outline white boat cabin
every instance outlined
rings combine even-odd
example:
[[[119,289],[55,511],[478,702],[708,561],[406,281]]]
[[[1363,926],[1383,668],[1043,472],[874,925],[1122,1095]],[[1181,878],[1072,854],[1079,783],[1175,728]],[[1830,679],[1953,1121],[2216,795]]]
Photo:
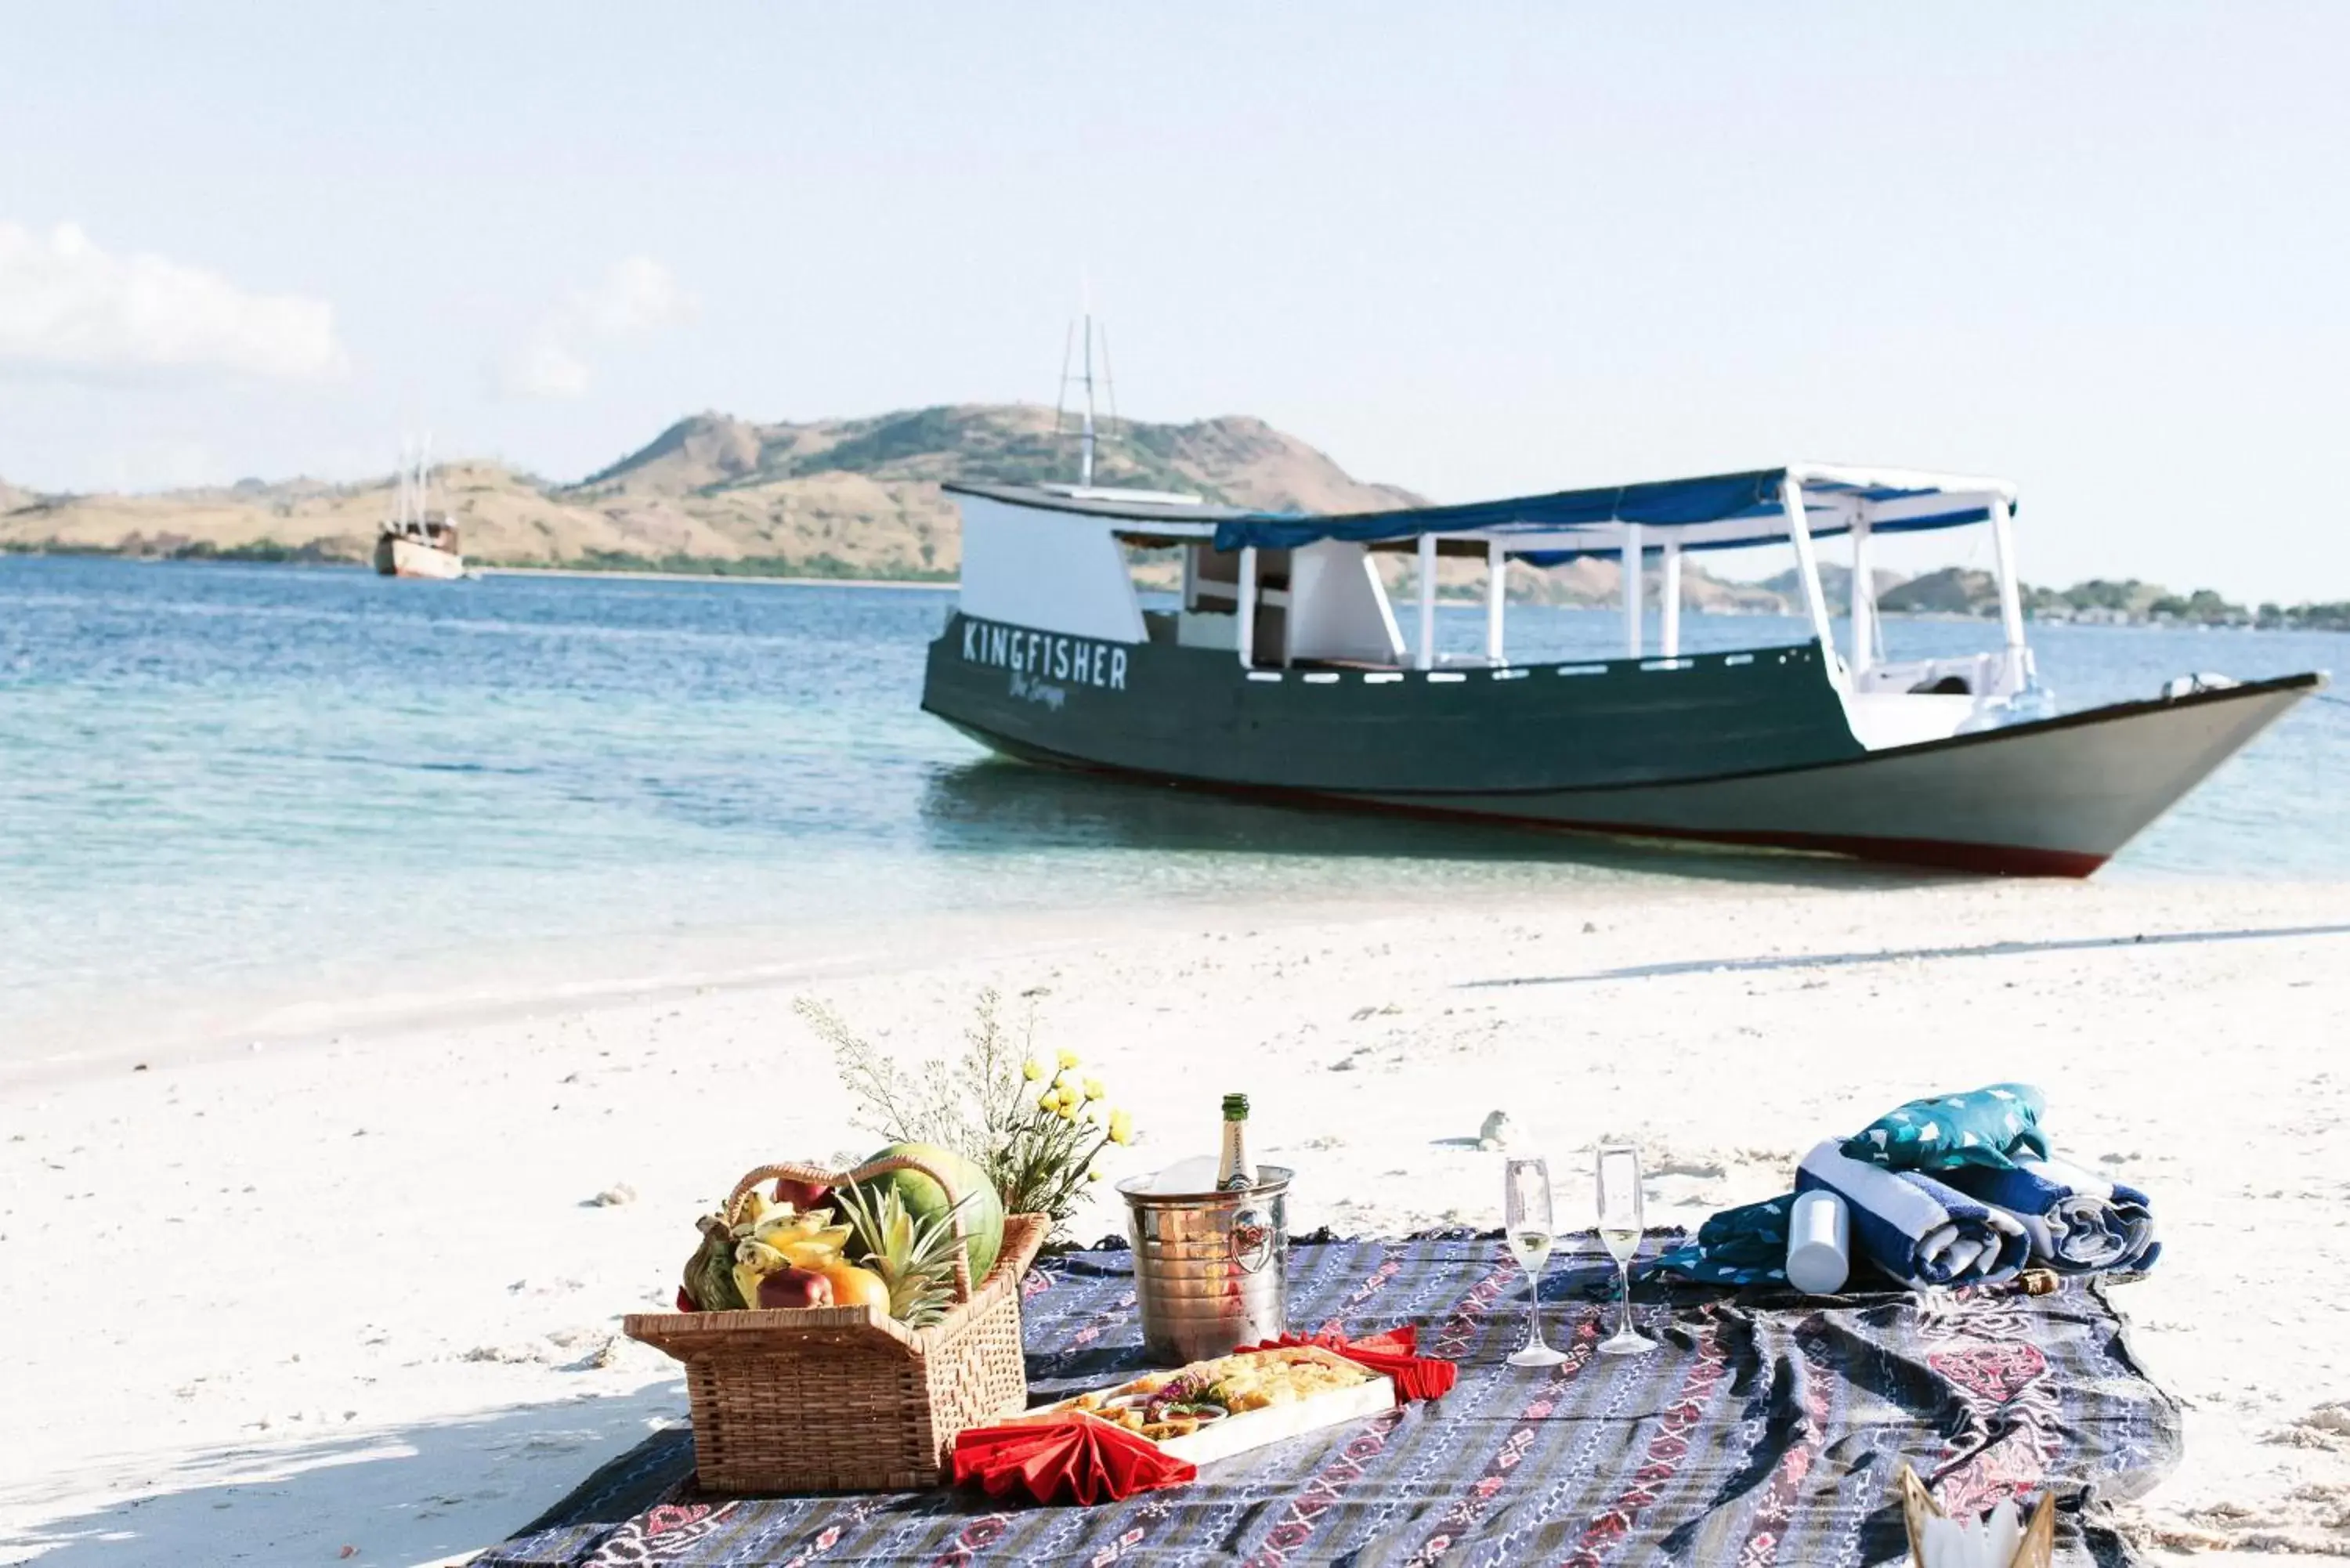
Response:
[[[951,485],[962,514],[962,611],[977,619],[1131,645],[1156,643],[1230,652],[1247,680],[1461,680],[1480,670],[1512,679],[1504,578],[1512,559],[1545,566],[1591,556],[1615,558],[1623,571],[1624,656],[1636,672],[1661,679],[1697,661],[1679,647],[1683,553],[1782,543],[1792,550],[1808,619],[1856,739],[1872,750],[1936,739],[2047,713],[2027,643],[2012,541],[2013,486],[1998,479],[1805,464],[1769,470],[1449,506],[1326,516],[1250,512],[1174,493],[1087,486]],[[1991,530],[2003,643],[2001,650],[1957,659],[1888,660],[1873,587],[1870,544],[1877,535],[1972,525]],[[1483,563],[1483,652],[1466,659],[1436,648],[1436,562],[1461,556]],[[1180,551],[1180,595],[1173,609],[1146,609],[1129,566],[1135,549]],[[1840,649],[1820,575],[1821,541],[1841,537],[1848,552],[1855,592],[1846,645]],[[1408,637],[1375,558],[1397,552],[1416,556]],[[1648,646],[1644,602],[1654,575],[1658,644]]]

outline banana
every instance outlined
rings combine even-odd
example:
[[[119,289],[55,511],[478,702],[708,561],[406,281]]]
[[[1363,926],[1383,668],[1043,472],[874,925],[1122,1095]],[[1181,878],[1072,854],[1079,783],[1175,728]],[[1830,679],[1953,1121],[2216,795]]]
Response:
[[[749,1233],[761,1241],[772,1240],[775,1234],[803,1235],[829,1227],[832,1211],[826,1208],[801,1212],[794,1211],[786,1206],[770,1207],[765,1217],[753,1226]]]
[[[806,1238],[777,1238],[772,1244],[792,1266],[817,1269],[839,1260],[847,1236],[845,1226],[838,1236],[829,1230]]]
[[[760,1283],[764,1273],[739,1262],[733,1271],[735,1285],[747,1308],[756,1309]]]
[[[739,1268],[749,1268],[761,1276],[786,1267],[789,1261],[784,1252],[771,1243],[755,1239],[746,1239],[737,1243],[734,1258]]]
[[[769,1202],[763,1194],[754,1189],[744,1197],[740,1211],[740,1217],[734,1223],[733,1229],[735,1235],[741,1237],[752,1234],[776,1207]],[[786,1207],[784,1211],[788,1214],[790,1210]]]

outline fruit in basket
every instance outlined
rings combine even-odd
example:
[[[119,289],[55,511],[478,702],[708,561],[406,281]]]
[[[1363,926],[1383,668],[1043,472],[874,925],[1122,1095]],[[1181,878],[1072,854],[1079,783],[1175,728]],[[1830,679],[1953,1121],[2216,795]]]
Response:
[[[699,1221],[704,1241],[686,1265],[682,1283],[684,1296],[697,1311],[742,1310],[745,1304],[735,1277],[737,1242],[723,1216],[712,1214]]]
[[[845,1189],[836,1196],[855,1235],[847,1251],[880,1280],[887,1291],[889,1314],[910,1328],[920,1329],[939,1321],[954,1300],[953,1273],[958,1244],[951,1225],[952,1210],[935,1218],[917,1219],[896,1187],[879,1184]]]
[[[743,1195],[733,1211],[733,1232],[738,1240],[753,1233],[757,1227],[767,1220],[777,1207],[769,1203],[765,1197],[755,1189]]]
[[[813,1269],[837,1256],[853,1233],[847,1226],[831,1224],[832,1211],[827,1208],[806,1214],[772,1215],[756,1228],[744,1244],[759,1244],[778,1253],[785,1262]]]
[[[986,1276],[1001,1250],[1004,1220],[1003,1203],[985,1170],[962,1156],[931,1144],[898,1142],[868,1158],[868,1164],[894,1158],[912,1158],[945,1175],[962,1201],[962,1220],[967,1233],[971,1275],[974,1288]],[[879,1189],[896,1191],[906,1210],[918,1221],[938,1220],[951,1234],[947,1218],[954,1205],[939,1183],[919,1171],[908,1169],[884,1174],[856,1185],[868,1193]],[[834,1201],[842,1203],[846,1191],[833,1193]],[[860,1261],[853,1245],[849,1250],[853,1261]]]
[[[837,1259],[816,1270],[831,1285],[834,1304],[843,1306],[870,1306],[884,1314],[890,1313],[891,1300],[889,1285],[879,1274],[870,1270]]]
[[[835,1304],[833,1287],[825,1275],[806,1269],[787,1267],[762,1277],[757,1285],[756,1304],[759,1309],[792,1309],[831,1306]]]
[[[774,1184],[774,1202],[804,1212],[818,1209],[829,1201],[831,1191],[830,1185],[799,1180],[788,1178],[778,1178]]]
[[[733,1275],[738,1293],[745,1303],[761,1300],[764,1280],[792,1268],[819,1273],[826,1266],[840,1262],[841,1248],[853,1237],[850,1226],[831,1224],[832,1210],[827,1209],[803,1214],[779,1208],[768,1210],[751,1234],[735,1242]]]

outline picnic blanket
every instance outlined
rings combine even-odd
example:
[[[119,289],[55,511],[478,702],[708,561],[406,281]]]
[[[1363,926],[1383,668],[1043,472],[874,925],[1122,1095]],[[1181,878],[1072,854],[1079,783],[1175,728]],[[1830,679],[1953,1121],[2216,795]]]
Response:
[[[1555,1369],[1523,1371],[1503,1364],[1525,1335],[1524,1278],[1497,1238],[1454,1235],[1295,1245],[1289,1259],[1293,1330],[1355,1332],[1415,1323],[1421,1351],[1461,1362],[1459,1384],[1444,1397],[1203,1467],[1194,1483],[1097,1507],[1006,1507],[972,1490],[761,1499],[704,1497],[692,1489],[691,1434],[665,1431],[606,1467],[521,1535],[476,1560],[477,1568],[742,1568],[754,1564],[1249,1563],[1260,1568],[1342,1560],[1367,1568],[1565,1563],[1802,1568],[1900,1563],[1905,1548],[1895,1480],[1906,1458],[1955,1511],[2053,1487],[2064,1501],[2056,1561],[2078,1568],[2138,1562],[2108,1525],[2109,1504],[2147,1491],[2178,1459],[2178,1408],[2141,1373],[2099,1281],[2075,1279],[2036,1299],[2009,1286],[1917,1295],[1806,1299],[1778,1292],[1651,1283],[1636,1295],[1638,1324],[1664,1346],[1638,1358],[1596,1355],[1614,1267],[1588,1236],[1565,1241],[1544,1283],[1545,1334],[1569,1355]],[[1024,1286],[1032,1396],[1040,1400],[1101,1385],[1139,1369],[1139,1329],[1127,1254],[1107,1249],[1043,1258]]]

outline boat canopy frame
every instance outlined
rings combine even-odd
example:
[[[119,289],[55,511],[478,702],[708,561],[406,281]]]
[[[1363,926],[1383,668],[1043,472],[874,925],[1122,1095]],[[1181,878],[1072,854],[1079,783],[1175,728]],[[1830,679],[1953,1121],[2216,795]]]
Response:
[[[1627,656],[1644,657],[1647,565],[1652,554],[1659,561],[1661,654],[1679,657],[1682,553],[1783,543],[1793,545],[1805,610],[1833,682],[1845,691],[1876,660],[1880,628],[1868,560],[1873,535],[1990,524],[2003,640],[2003,688],[2019,691],[2033,680],[2012,531],[2017,490],[2002,478],[1802,462],[1776,468],[1566,491],[1492,501],[1347,514],[1277,512],[1210,504],[1170,494],[1135,494],[1107,487],[948,484],[949,491],[1103,519],[1129,542],[1159,545],[1209,541],[1218,553],[1238,552],[1240,582],[1254,584],[1257,552],[1337,540],[1383,551],[1411,547],[1418,556],[1418,667],[1433,663],[1435,561],[1439,555],[1482,554],[1486,560],[1487,658],[1503,662],[1506,569],[1513,557],[1541,568],[1587,557],[1614,556],[1621,563]],[[1839,656],[1819,568],[1818,540],[1850,536],[1853,578],[1849,653]]]

